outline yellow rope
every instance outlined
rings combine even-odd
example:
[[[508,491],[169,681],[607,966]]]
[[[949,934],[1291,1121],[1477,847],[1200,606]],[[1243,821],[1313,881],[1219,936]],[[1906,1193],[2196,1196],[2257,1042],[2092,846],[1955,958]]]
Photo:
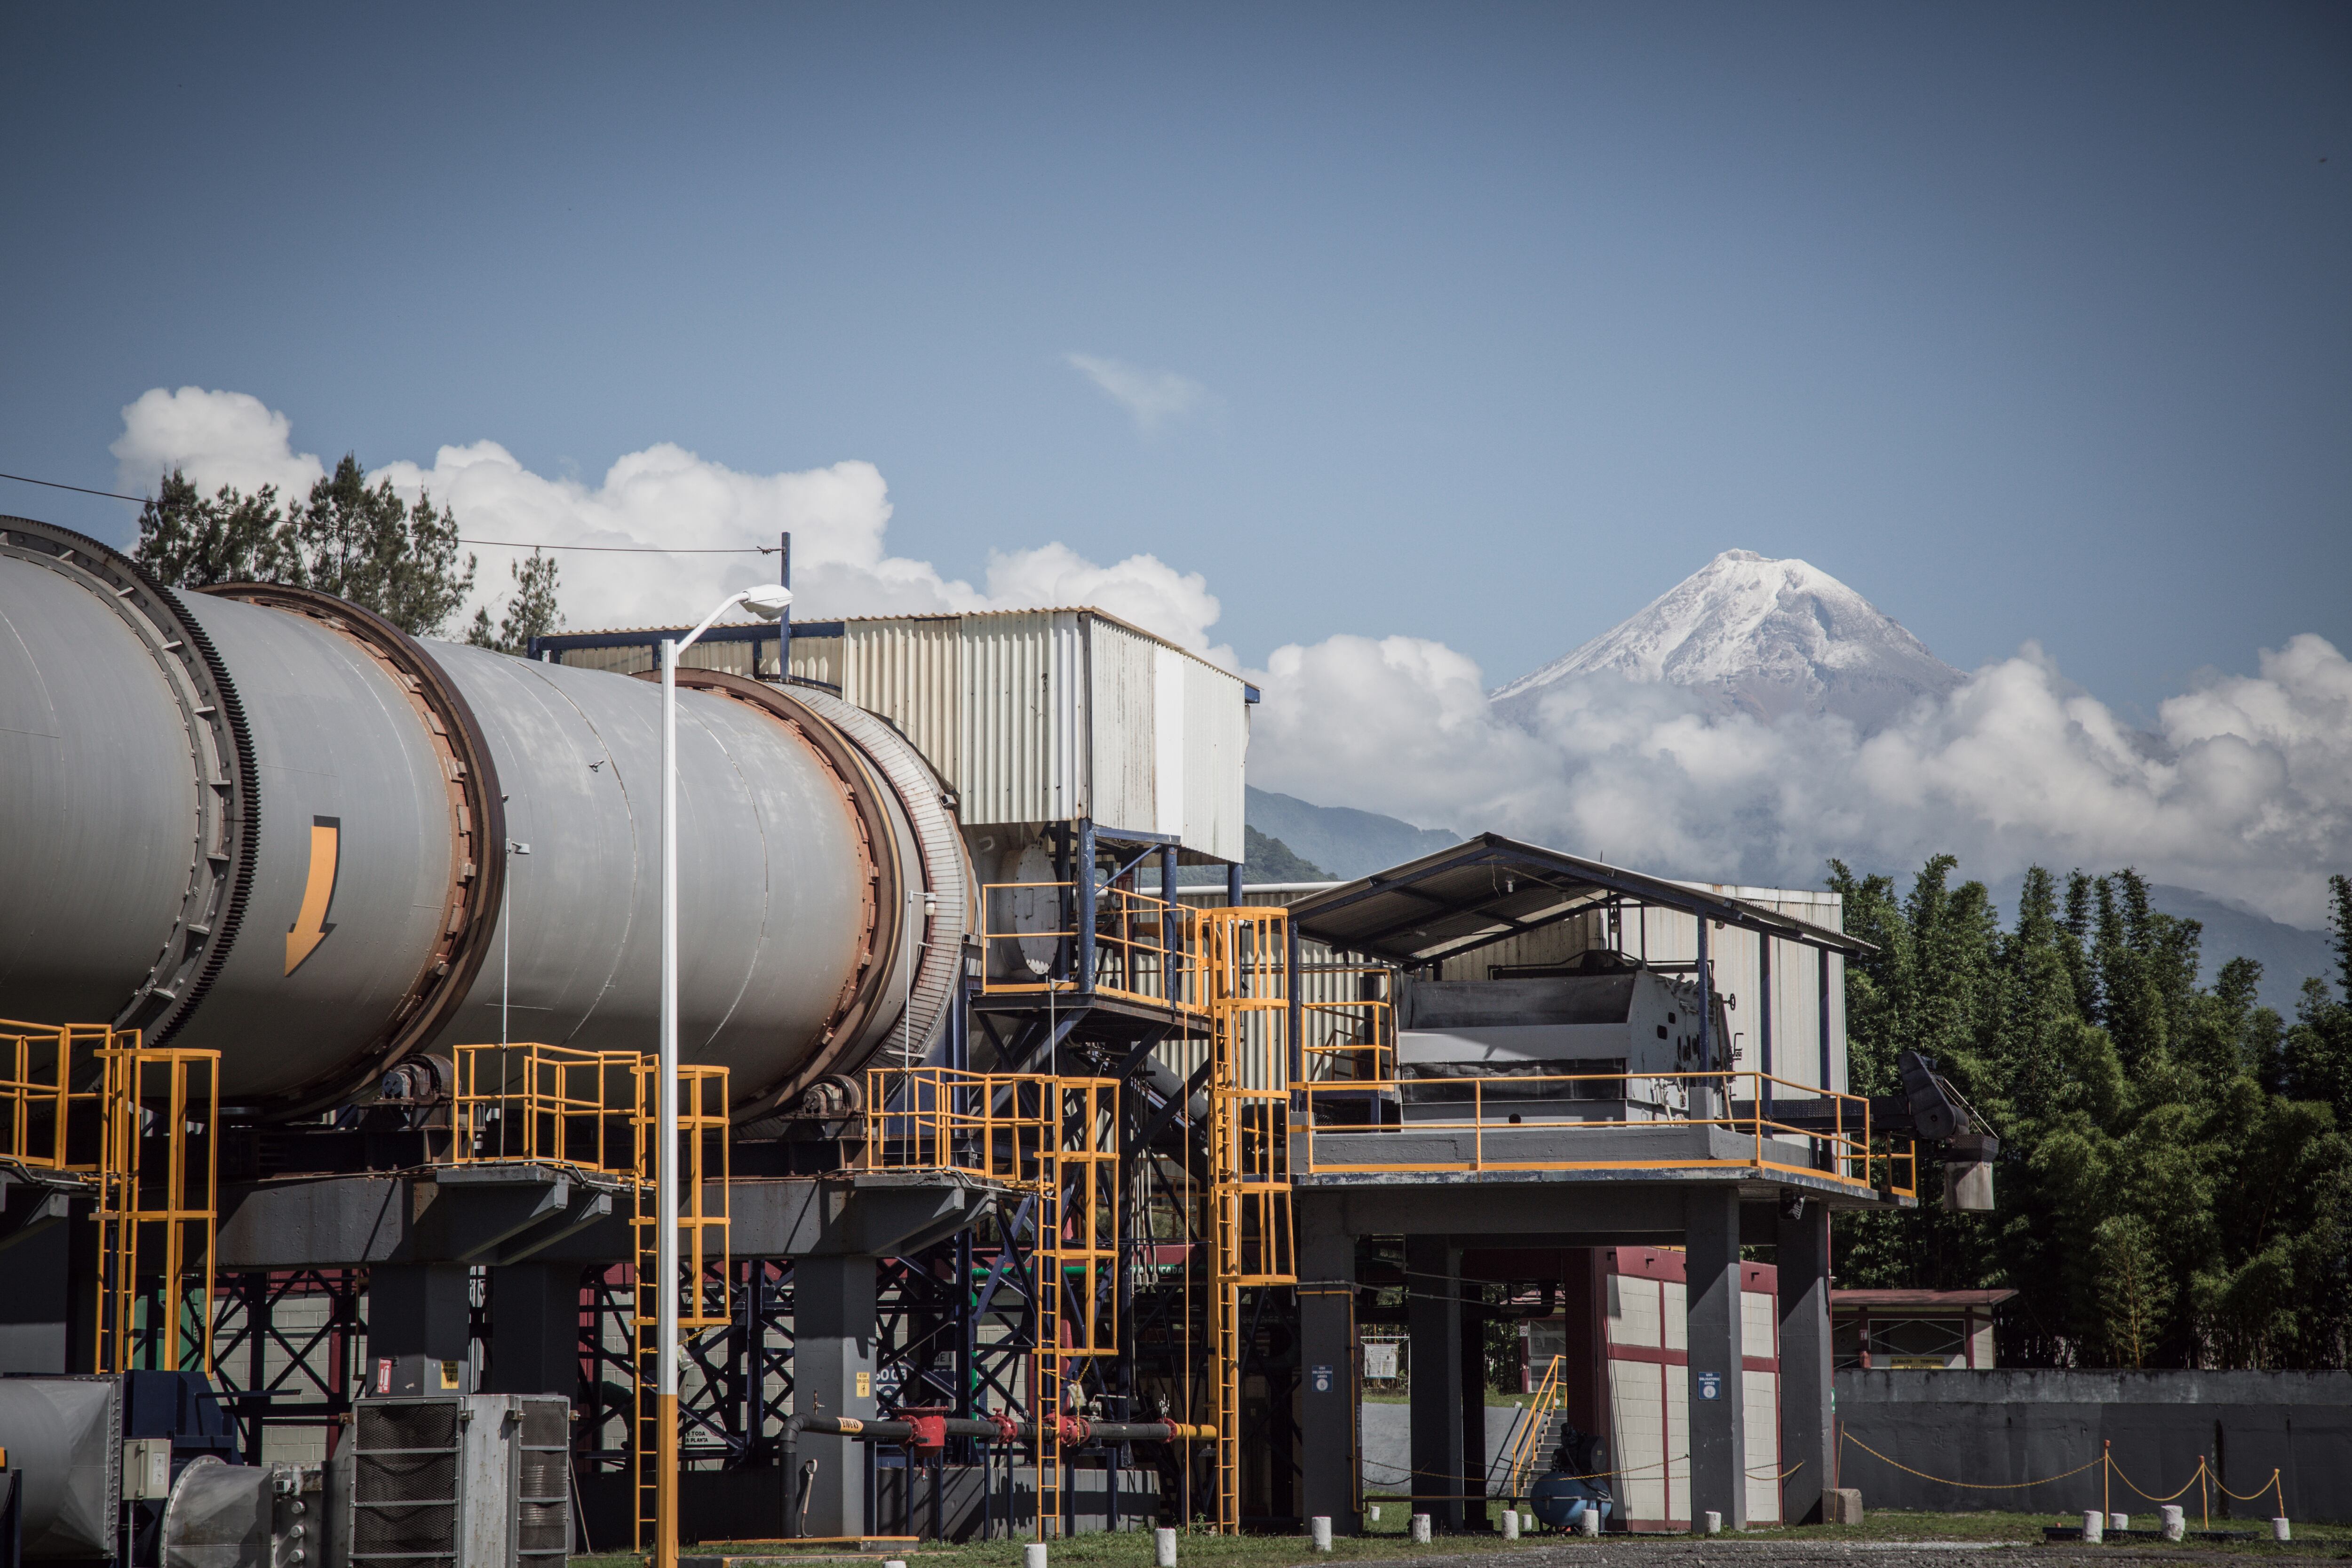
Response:
[[[2219,1479],[2218,1474],[2213,1477],[2215,1486],[2227,1497],[2234,1500],[2255,1500],[2275,1489],[2279,1491],[2279,1507],[2284,1514],[2283,1489],[2281,1484],[2281,1471],[2274,1468],[2272,1479],[2253,1494],[2240,1495],[2230,1490]]]
[[[2147,1493],[2132,1482],[2114,1461],[2110,1454],[2104,1456],[2110,1471],[2144,1500],[2160,1504],[2171,1501],[2182,1496],[2190,1487],[2195,1486],[2206,1472],[2205,1461],[2200,1458],[2197,1471],[2174,1493],[2160,1497]]]
[[[2016,1483],[1969,1483],[1936,1477],[1891,1458],[1845,1431],[1842,1433],[1842,1438],[1894,1468],[1922,1479],[1966,1489],[1991,1490],[2003,1489],[2021,1489],[2047,1484],[2082,1473],[2095,1467],[2100,1461],[2096,1458],[2073,1469],[2049,1478]]]

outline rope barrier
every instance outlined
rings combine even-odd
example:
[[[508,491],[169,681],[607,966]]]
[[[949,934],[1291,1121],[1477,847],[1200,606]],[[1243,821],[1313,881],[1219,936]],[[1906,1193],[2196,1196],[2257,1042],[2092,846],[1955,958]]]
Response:
[[[1941,1478],[1914,1468],[1885,1455],[1846,1431],[1842,1433],[1843,1439],[1895,1468],[1928,1480],[1962,1489],[1981,1490],[2022,1489],[2047,1484],[2080,1474],[2097,1466],[2101,1460],[2095,1458],[2075,1468],[2049,1478],[2015,1483],[1970,1483]]]
[[[2220,1479],[2217,1473],[2213,1478],[2214,1485],[2225,1497],[2233,1500],[2245,1501],[2258,1500],[2263,1496],[2274,1493],[2278,1516],[2284,1516],[2285,1512],[2284,1499],[2282,1471],[2275,1468],[2270,1480],[2254,1493],[2242,1496],[2231,1491]]]
[[[2189,1488],[2197,1485],[2206,1473],[2206,1467],[2201,1456],[2197,1471],[2174,1493],[2160,1497],[2147,1492],[2131,1480],[2112,1459],[2111,1454],[2103,1455],[2111,1472],[2133,1491],[2147,1500],[2158,1504],[2169,1502],[2182,1496]]]

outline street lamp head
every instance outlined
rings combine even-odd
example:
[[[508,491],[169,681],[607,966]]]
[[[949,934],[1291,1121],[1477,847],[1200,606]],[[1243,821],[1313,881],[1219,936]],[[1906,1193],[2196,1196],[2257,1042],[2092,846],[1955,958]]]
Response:
[[[790,589],[781,584],[771,584],[754,587],[745,592],[740,599],[743,607],[758,617],[770,621],[779,620],[794,598]]]

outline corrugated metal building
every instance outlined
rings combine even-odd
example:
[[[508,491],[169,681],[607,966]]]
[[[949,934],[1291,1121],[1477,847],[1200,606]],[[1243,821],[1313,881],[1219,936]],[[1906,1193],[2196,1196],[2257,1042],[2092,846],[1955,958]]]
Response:
[[[1045,825],[1090,820],[1102,837],[1135,834],[1173,839],[1187,863],[1244,859],[1244,766],[1253,692],[1236,674],[1096,608],[1058,608],[803,623],[791,633],[788,658],[793,679],[818,684],[893,723],[924,755],[952,795],[966,830],[1015,829],[971,836],[983,858],[1020,859]],[[660,627],[555,635],[541,639],[543,654],[567,664],[635,673],[654,668]],[[775,679],[779,637],[773,627],[724,627],[687,653],[686,665]]]

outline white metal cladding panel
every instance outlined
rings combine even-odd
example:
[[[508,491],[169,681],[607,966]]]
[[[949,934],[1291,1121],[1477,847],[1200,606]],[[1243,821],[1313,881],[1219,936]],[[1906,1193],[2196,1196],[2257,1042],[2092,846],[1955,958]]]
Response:
[[[845,700],[891,721],[944,779],[956,779],[961,770],[961,742],[958,714],[962,696],[962,641],[959,616],[929,616],[848,621],[841,642],[839,683]]]
[[[558,654],[558,661],[566,667],[614,671],[631,675],[656,668],[656,652],[652,647],[633,647],[566,648]]]
[[[791,644],[791,675],[797,679],[816,681],[838,688],[842,683],[841,668],[844,637],[805,637],[795,636]]]
[[[1441,979],[1448,981],[1489,980],[1496,967],[1559,964],[1590,949],[1610,947],[1605,916],[1597,912],[1575,915],[1522,936],[1512,937],[1442,963]]]
[[[1155,831],[1185,839],[1187,718],[1185,669],[1188,660],[1173,649],[1156,646],[1153,659],[1154,719]]]
[[[1641,1277],[1611,1273],[1607,1278],[1608,1303],[1608,1338],[1612,1343],[1657,1349],[1664,1344],[1660,1281]]]
[[[763,657],[763,672],[774,672],[773,642],[699,642],[685,650],[679,660],[681,668],[751,676],[755,647]],[[566,649],[558,654],[559,661],[566,667],[613,671],[632,676],[658,669],[658,651],[655,645]]]
[[[1155,642],[1113,622],[1088,616],[1086,619],[1090,776],[1088,793],[1096,823],[1105,828],[1157,833],[1160,816],[1155,786],[1157,757],[1155,672],[1158,658],[1166,652]]]
[[[1666,1520],[1665,1461],[1668,1437],[1664,1368],[1657,1363],[1613,1359],[1609,1362],[1613,1458],[1621,1473],[1620,1492],[1627,1518],[1655,1521]]]
[[[1244,859],[1244,767],[1249,725],[1245,687],[1239,678],[1193,658],[1182,657],[1184,726],[1181,842],[1188,847],[1234,863]]]
[[[962,693],[957,770],[950,774],[962,802],[961,819],[966,826],[1070,821],[1082,812],[1083,731],[1076,727],[1084,713],[1082,636],[1075,615],[1066,612],[1023,612],[963,617],[961,624]]]
[[[1778,1524],[1780,1516],[1778,1374],[1748,1369],[1743,1373],[1744,1465],[1746,1473],[1747,1509],[1749,1524]]]

